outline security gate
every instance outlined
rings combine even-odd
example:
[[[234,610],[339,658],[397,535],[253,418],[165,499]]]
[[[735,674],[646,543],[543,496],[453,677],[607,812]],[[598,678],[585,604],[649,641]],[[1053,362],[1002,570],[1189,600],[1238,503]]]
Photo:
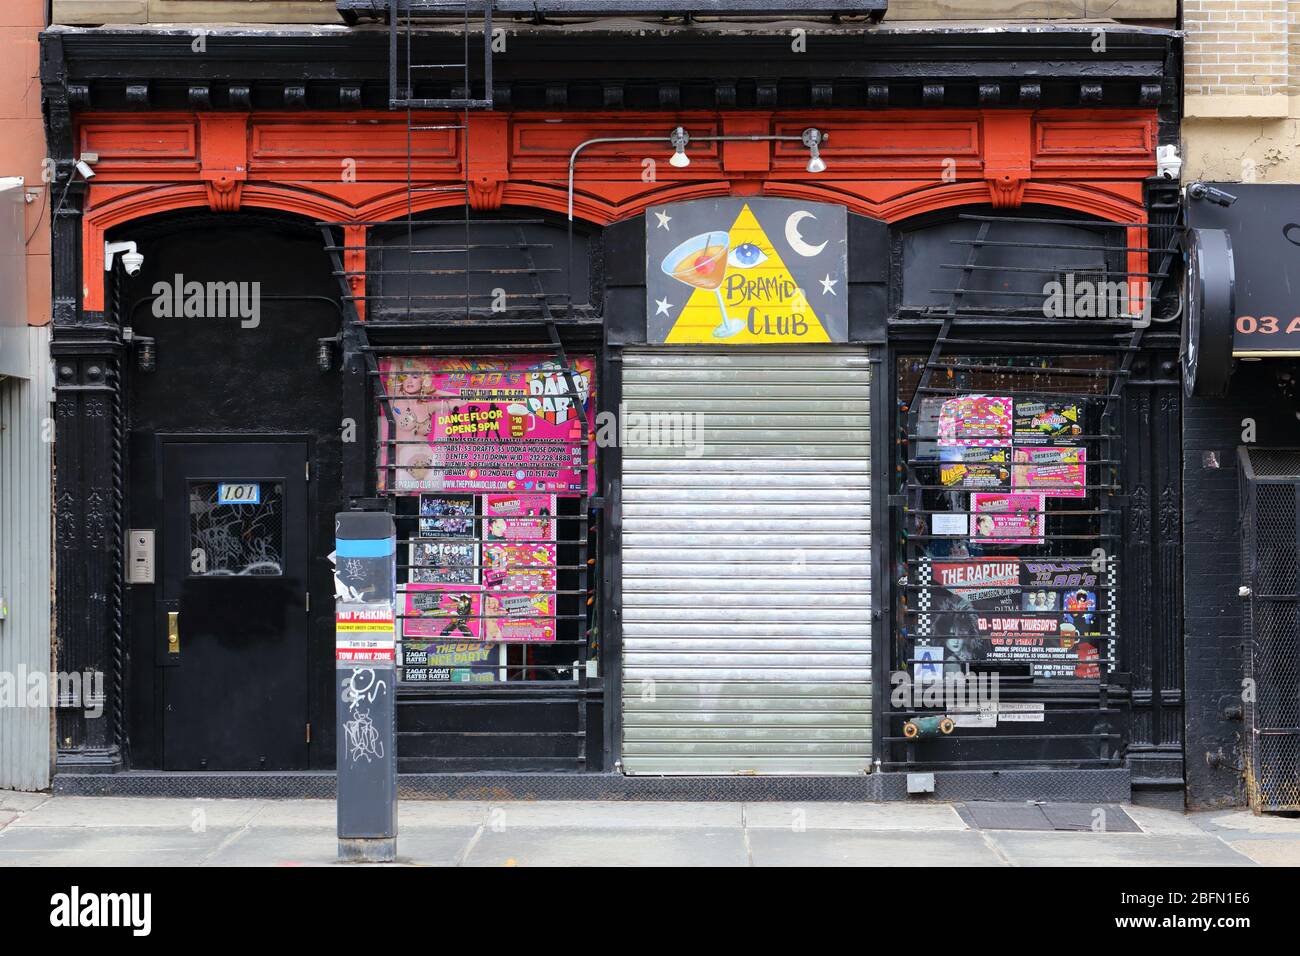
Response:
[[[624,356],[622,424],[623,768],[633,774],[848,774],[870,769],[872,676],[869,367],[866,349],[846,347],[802,348],[795,350],[628,350]]]
[[[1300,571],[1297,566],[1300,537],[1300,449],[1259,449],[1242,447],[1239,451],[1243,539],[1244,617],[1248,672],[1253,684],[1246,696],[1249,723],[1247,787],[1252,808],[1263,811],[1300,811]]]

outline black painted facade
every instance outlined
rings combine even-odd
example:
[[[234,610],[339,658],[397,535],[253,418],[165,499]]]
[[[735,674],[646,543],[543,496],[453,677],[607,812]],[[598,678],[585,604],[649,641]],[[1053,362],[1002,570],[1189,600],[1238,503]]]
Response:
[[[1244,801],[1247,736],[1243,693],[1247,676],[1245,599],[1238,591],[1246,582],[1243,570],[1243,506],[1240,494],[1239,447],[1292,448],[1300,444],[1300,405],[1295,390],[1295,362],[1269,359],[1238,362],[1225,398],[1192,397],[1186,402],[1183,432],[1183,472],[1185,555],[1185,594],[1188,716],[1187,765],[1189,806],[1210,808],[1241,805]]]
[[[124,530],[156,524],[157,435],[230,432],[303,435],[311,442],[313,541],[331,540],[330,515],[351,503],[366,505],[373,491],[364,361],[345,335],[339,369],[316,368],[317,340],[337,334],[347,305],[318,228],[306,222],[238,214],[167,218],[131,226],[149,265],[137,279],[113,274],[109,310],[97,315],[80,309],[80,181],[72,175],[71,115],[80,109],[325,109],[383,105],[384,42],[375,32],[304,39],[270,31],[209,38],[217,68],[199,77],[188,54],[189,35],[162,31],[128,37],[54,31],[43,46],[48,129],[66,199],[54,218],[55,352],[59,385],[57,519],[60,667],[102,667],[109,674],[108,720],[90,723],[71,713],[58,715],[59,769],[64,773],[162,768],[159,673],[150,663],[149,609],[122,583]],[[1238,409],[1181,406],[1175,335],[1158,329],[1148,336],[1131,369],[1122,406],[1124,473],[1123,561],[1137,585],[1124,588],[1125,633],[1113,697],[1123,711],[1123,740],[1114,765],[1128,769],[1132,785],[1167,799],[1183,785],[1184,715],[1187,710],[1187,786],[1213,804],[1238,798],[1233,723],[1220,715],[1234,684],[1232,645],[1215,632],[1232,615],[1224,537],[1231,529],[1232,457],[1224,437]],[[916,35],[878,40],[878,55],[863,56],[855,41],[831,41],[831,54],[788,76],[754,79],[746,67],[786,38],[756,38],[746,47],[673,39],[636,46],[637,59],[547,33],[524,38],[497,76],[497,102],[519,109],[747,108],[1161,105],[1165,133],[1178,125],[1172,90],[1176,49],[1161,35],[1123,39],[1106,58],[1083,56],[1076,36],[1009,32],[963,38],[960,57]],[[537,692],[523,707],[516,691],[498,687],[450,697],[404,689],[398,708],[399,745],[403,772],[613,770],[617,760],[619,648],[613,640],[602,649],[603,684],[581,692]],[[564,347],[598,354],[601,410],[619,407],[619,347],[640,341],[632,317],[644,310],[643,220],[615,224],[592,240],[593,301],[604,311],[560,330]],[[201,281],[203,259],[214,256],[266,281],[265,338],[213,326],[196,335],[152,317],[144,300],[152,283],[179,273]],[[915,329],[889,325],[892,236],[863,219],[849,226],[859,258],[850,275],[852,338],[878,346],[886,369],[900,355],[925,350],[928,340]],[[327,563],[318,559],[311,572],[310,770],[332,766],[332,584]],[[484,350],[525,339],[547,345],[545,323],[493,325],[490,319],[473,329],[439,330],[437,342]],[[605,632],[617,630],[617,498],[605,500],[600,569]],[[155,339],[157,370],[143,373],[121,331]],[[581,728],[587,739],[582,760],[540,742],[569,740]],[[501,743],[489,761],[473,750],[473,737],[487,727]],[[617,487],[618,453],[606,449],[601,464],[606,488]],[[361,423],[362,442],[345,446],[338,429],[345,418]],[[377,333],[374,341],[394,347],[415,341],[408,332]],[[876,433],[886,442],[888,402],[880,400]],[[1202,467],[1205,451],[1221,451],[1222,468]]]

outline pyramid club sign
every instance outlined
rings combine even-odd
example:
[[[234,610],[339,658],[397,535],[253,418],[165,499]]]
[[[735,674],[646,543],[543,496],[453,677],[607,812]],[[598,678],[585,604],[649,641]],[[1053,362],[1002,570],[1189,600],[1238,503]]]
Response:
[[[847,215],[843,206],[751,197],[710,199],[651,207],[647,214],[647,341],[656,344],[746,345],[843,342],[847,340]]]

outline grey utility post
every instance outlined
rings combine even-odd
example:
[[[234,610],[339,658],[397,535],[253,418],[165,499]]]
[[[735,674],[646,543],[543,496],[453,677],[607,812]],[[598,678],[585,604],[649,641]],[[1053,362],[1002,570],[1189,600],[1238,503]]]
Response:
[[[336,514],[336,630],[337,808],[338,858],[345,861],[392,862],[395,858],[397,826],[397,783],[394,745],[396,620],[395,607],[396,548],[394,522],[386,512],[345,512]]]

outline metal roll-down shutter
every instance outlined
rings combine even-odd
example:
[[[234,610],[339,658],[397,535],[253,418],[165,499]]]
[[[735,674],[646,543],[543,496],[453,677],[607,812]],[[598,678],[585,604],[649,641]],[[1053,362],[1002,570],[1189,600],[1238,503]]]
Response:
[[[624,354],[622,536],[624,770],[629,773],[672,774],[756,773],[839,774],[867,771],[871,756],[871,595],[869,371],[867,350],[846,346],[793,350],[629,350]],[[697,448],[651,441],[636,426],[671,431],[671,413],[697,415],[703,428]]]

